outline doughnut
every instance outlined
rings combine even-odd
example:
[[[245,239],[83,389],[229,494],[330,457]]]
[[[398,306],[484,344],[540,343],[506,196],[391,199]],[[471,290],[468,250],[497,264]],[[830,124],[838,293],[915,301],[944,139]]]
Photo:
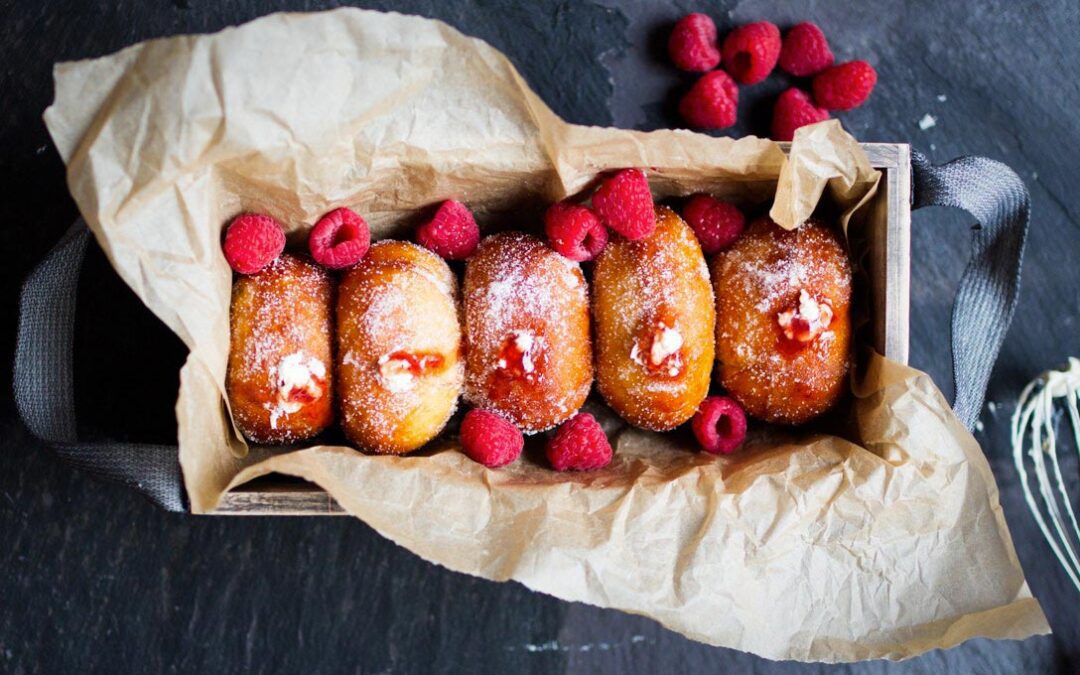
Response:
[[[844,244],[837,233],[820,221],[812,220],[793,231],[784,230],[766,217],[755,221],[733,247],[715,257],[712,268],[717,305],[716,353],[720,383],[753,416],[766,421],[787,424],[801,424],[828,410],[842,394],[850,359],[850,321],[851,269]]]
[[[583,403],[591,387],[593,375],[587,287],[579,265],[557,253],[537,238],[516,231],[487,236],[466,265],[463,288],[466,353],[465,397],[472,405],[502,414],[528,434],[553,427],[572,416]]]
[[[233,286],[230,313],[230,348],[226,377],[226,390],[233,420],[238,430],[249,440],[256,443],[279,444],[295,442],[314,437],[333,422],[331,355],[333,287],[331,279],[322,268],[290,255],[282,255],[260,272],[247,276],[239,276]]]
[[[343,430],[350,441],[365,451],[386,454],[403,454],[419,448],[440,433],[455,410],[463,382],[463,367],[460,359],[461,338],[455,277],[445,262],[435,254],[413,243],[385,240],[373,244],[363,259],[346,273],[339,284],[337,311],[337,389]]]
[[[656,231],[649,237],[636,241],[614,238],[596,260],[593,277],[593,312],[596,334],[596,375],[598,388],[608,405],[631,425],[655,431],[669,430],[689,420],[708,392],[713,365],[715,309],[707,265],[693,230],[678,216],[665,206],[656,208]]]

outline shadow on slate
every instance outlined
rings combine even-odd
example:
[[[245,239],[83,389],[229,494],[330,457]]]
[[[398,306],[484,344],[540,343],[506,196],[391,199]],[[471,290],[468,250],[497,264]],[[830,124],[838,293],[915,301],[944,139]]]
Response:
[[[179,372],[188,351],[178,337],[153,315],[113,270],[99,247],[93,242],[88,248],[79,287],[74,348],[75,396],[79,437],[88,441],[119,441],[176,444],[176,419],[174,409],[179,383]]]

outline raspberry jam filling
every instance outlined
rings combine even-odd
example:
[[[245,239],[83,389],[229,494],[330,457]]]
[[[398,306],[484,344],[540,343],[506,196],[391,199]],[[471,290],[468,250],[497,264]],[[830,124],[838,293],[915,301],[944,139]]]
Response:
[[[659,319],[647,323],[645,329],[638,332],[638,337],[631,350],[630,359],[643,367],[651,374],[659,374],[675,377],[681,374],[684,364],[682,354],[683,338],[681,334],[674,326],[674,321]]]
[[[402,350],[397,350],[381,356],[378,361],[379,371],[383,379],[386,388],[393,392],[407,391],[413,387],[417,378],[440,368],[444,362],[443,356],[439,354],[427,353],[415,353]]]
[[[296,352],[283,358],[272,370],[276,392],[276,402],[265,404],[270,413],[271,429],[276,429],[280,416],[296,413],[305,406],[321,398],[326,389],[326,367],[321,360],[300,352]]]
[[[777,321],[785,337],[791,341],[805,344],[812,341],[829,328],[833,318],[833,310],[827,302],[817,301],[804,288],[800,293],[797,306],[781,312],[777,315]]]
[[[539,342],[535,334],[527,330],[517,330],[511,332],[509,336],[505,339],[499,352],[496,365],[499,373],[506,377],[522,379],[530,383],[536,379],[537,362],[540,352]]]

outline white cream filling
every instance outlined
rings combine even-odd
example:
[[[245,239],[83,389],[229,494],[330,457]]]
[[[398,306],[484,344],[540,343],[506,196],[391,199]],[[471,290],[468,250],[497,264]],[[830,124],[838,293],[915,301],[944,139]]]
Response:
[[[394,358],[390,355],[399,350],[395,350],[380,357],[377,362],[383,383],[386,389],[394,393],[400,393],[413,389],[416,379],[411,370],[412,365],[407,359]]]
[[[666,359],[678,353],[684,343],[684,339],[678,330],[661,323],[658,332],[654,333],[649,350],[648,363],[653,366],[661,366]],[[633,362],[643,366],[647,365],[637,341],[631,347],[630,357]],[[673,377],[679,375],[680,365],[678,360],[673,360],[668,369],[668,374]]]
[[[826,303],[819,303],[803,288],[800,292],[798,310],[792,309],[781,312],[777,315],[777,320],[788,339],[796,339],[807,341],[821,334],[831,323],[833,316],[832,308]],[[804,337],[797,335],[793,320],[797,317],[806,323],[808,335]]]
[[[658,337],[654,337],[650,351],[650,361],[654,366],[658,366],[666,359],[670,356],[678,352],[683,344],[683,338],[678,331],[663,324],[661,324],[662,329]]]
[[[512,342],[516,350],[521,353],[521,366],[522,370],[526,375],[535,372],[535,366],[533,350],[537,343],[536,337],[532,332],[525,330],[517,330],[511,332]],[[508,364],[505,358],[500,358],[497,362],[497,366],[502,369],[508,368]]]
[[[281,416],[299,412],[305,404],[299,401],[289,400],[294,389],[304,391],[314,399],[320,398],[324,389],[318,380],[326,378],[326,366],[322,361],[301,351],[286,355],[271,371],[271,375],[274,379],[276,388],[276,400],[273,404],[269,403],[265,404],[270,413],[270,427],[275,430]]]

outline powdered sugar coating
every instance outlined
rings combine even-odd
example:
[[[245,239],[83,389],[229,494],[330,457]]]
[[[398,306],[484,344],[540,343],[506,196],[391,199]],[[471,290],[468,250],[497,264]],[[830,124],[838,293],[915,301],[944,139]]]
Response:
[[[650,237],[637,241],[614,239],[597,259],[593,280],[597,359],[597,385],[609,405],[631,424],[653,430],[668,430],[688,420],[708,391],[713,359],[714,303],[707,265],[692,230],[669,208],[656,208],[657,229]]]
[[[337,314],[338,340],[338,388],[343,427],[349,439],[367,451],[398,454],[415,450],[440,432],[455,410],[462,383],[461,335],[453,274],[444,261],[431,252],[412,243],[386,240],[375,243],[361,262],[347,273],[340,284]]]
[[[592,358],[589,334],[588,291],[579,265],[561,256],[535,237],[516,232],[493,235],[482,241],[475,255],[467,263],[463,291],[467,363],[465,397],[473,405],[503,413],[528,434],[549,428],[572,416],[584,402],[592,383]]]
[[[755,222],[733,248],[717,256],[713,264],[717,301],[717,357],[721,382],[752,416],[775,422],[797,424],[808,420],[829,408],[841,394],[849,360],[851,272],[847,254],[836,233],[819,221],[811,221],[794,231],[784,231],[765,217]],[[782,317],[812,301],[816,304],[827,303],[832,313],[828,326],[822,326],[813,340],[802,342],[785,337]]]
[[[250,440],[261,443],[290,443],[313,437],[333,421],[331,357],[331,334],[330,310],[333,299],[332,280],[320,267],[290,255],[282,255],[261,272],[237,279],[234,285],[230,317],[230,351],[226,382],[233,419],[240,431]]]

